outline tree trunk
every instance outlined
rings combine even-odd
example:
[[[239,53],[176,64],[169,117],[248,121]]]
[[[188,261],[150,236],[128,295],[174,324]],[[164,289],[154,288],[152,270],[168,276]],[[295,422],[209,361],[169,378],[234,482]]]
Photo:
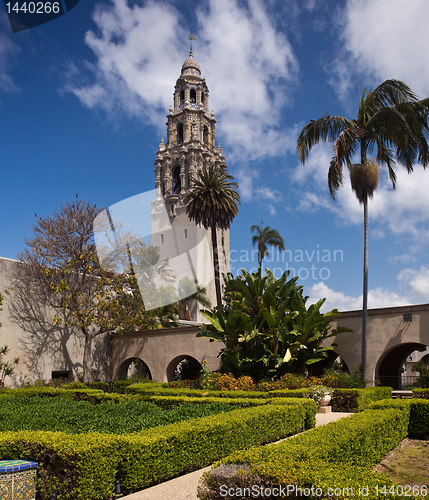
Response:
[[[364,203],[364,257],[363,280],[363,299],[362,322],[362,352],[361,359],[362,371],[363,377],[365,377],[366,363],[366,341],[367,319],[368,286],[368,196],[365,194]]]
[[[92,353],[92,345],[93,337],[88,333],[84,331],[85,337],[84,351],[83,360],[83,382],[91,382],[91,375]]]
[[[212,241],[213,251],[214,275],[215,279],[215,285],[217,305],[218,307],[222,307],[222,301],[221,288],[219,268],[218,248],[217,241],[217,236],[216,227],[212,227],[211,230]]]

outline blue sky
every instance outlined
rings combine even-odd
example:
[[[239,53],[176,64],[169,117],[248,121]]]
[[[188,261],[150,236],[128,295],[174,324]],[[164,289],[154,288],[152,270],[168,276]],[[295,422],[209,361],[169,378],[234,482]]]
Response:
[[[333,144],[322,144],[313,150],[305,166],[300,165],[295,152],[297,134],[306,123],[327,113],[354,118],[358,107],[358,85],[372,89],[387,78],[401,79],[422,98],[429,96],[429,60],[425,55],[429,42],[427,26],[429,4],[423,0],[347,0],[340,2],[325,0],[240,0],[166,1],[82,0],[67,14],[42,26],[12,34],[4,8],[0,6],[0,257],[15,258],[24,245],[24,238],[31,238],[35,216],[51,215],[62,204],[79,196],[103,208],[154,188],[154,159],[161,137],[166,137],[165,123],[175,83],[189,50],[188,32],[195,33],[194,53],[210,90],[210,105],[217,119],[216,142],[221,144],[228,168],[239,184],[242,204],[231,229],[232,270],[257,268],[257,257],[252,252],[250,225],[263,223],[280,231],[288,251],[265,263],[277,273],[292,267],[312,299],[327,298],[326,308],[357,309],[361,308],[363,248],[363,212],[346,180],[335,201],[328,196],[327,173]],[[418,165],[410,176],[397,165],[397,190],[393,192],[384,169],[370,208],[369,308],[429,302],[428,242],[429,238],[429,174]]]

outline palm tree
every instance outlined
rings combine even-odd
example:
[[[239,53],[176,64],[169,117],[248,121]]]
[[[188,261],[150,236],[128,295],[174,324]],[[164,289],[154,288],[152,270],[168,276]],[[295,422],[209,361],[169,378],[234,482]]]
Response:
[[[220,307],[222,303],[220,280],[218,251],[217,234],[217,229],[229,229],[231,222],[238,213],[238,207],[240,200],[238,192],[235,190],[239,185],[235,182],[230,182],[234,178],[223,170],[216,169],[213,164],[202,169],[199,174],[199,179],[193,178],[191,180],[192,190],[185,196],[183,201],[187,206],[186,212],[190,220],[193,220],[196,224],[201,225],[207,230],[210,229],[211,233],[216,294],[217,306]]]
[[[277,230],[273,229],[269,226],[263,227],[263,220],[260,226],[256,225],[252,225],[250,229],[253,233],[257,233],[252,237],[252,244],[253,246],[257,245],[258,249],[258,259],[259,267],[262,267],[262,261],[265,256],[269,256],[269,252],[267,246],[269,245],[277,248],[281,251],[285,250],[283,238],[280,235]]]
[[[302,130],[297,140],[297,153],[303,165],[312,147],[320,141],[334,141],[334,154],[328,170],[328,183],[331,195],[335,200],[335,193],[343,182],[343,166],[347,165],[350,170],[352,187],[359,201],[364,206],[364,266],[362,332],[362,368],[365,373],[366,359],[366,333],[368,282],[368,197],[371,197],[378,183],[378,165],[386,165],[394,189],[396,181],[395,168],[395,158],[411,173],[416,162],[420,162],[425,168],[429,161],[429,148],[427,143],[429,98],[420,102],[407,85],[397,80],[386,80],[373,91],[365,92],[361,95],[357,119],[349,120],[343,117],[326,115],[319,119],[310,121]],[[353,165],[352,160],[356,154],[360,154],[360,163]],[[371,153],[375,153],[375,159],[367,160]]]

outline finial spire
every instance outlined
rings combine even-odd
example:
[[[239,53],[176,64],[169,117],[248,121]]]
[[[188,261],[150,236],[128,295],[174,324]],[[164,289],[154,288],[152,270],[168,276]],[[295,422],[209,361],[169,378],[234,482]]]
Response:
[[[189,37],[188,35],[188,39],[190,40],[190,48],[189,57],[193,57],[192,44],[192,40],[197,40],[195,36],[193,34],[191,30]]]

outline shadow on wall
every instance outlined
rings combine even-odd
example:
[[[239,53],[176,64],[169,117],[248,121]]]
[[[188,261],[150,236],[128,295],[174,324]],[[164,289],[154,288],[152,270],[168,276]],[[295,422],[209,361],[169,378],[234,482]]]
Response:
[[[83,340],[75,329],[65,326],[55,326],[53,322],[54,312],[44,304],[29,299],[31,295],[23,282],[12,276],[10,292],[7,297],[7,301],[10,321],[19,327],[20,333],[17,343],[22,347],[23,354],[22,359],[27,369],[23,380],[51,379],[52,372],[58,371],[71,372],[71,379],[78,379],[83,370],[82,362],[83,354]],[[103,338],[97,338],[94,343],[93,356],[93,366],[94,380],[98,379],[100,375],[108,377],[111,363],[111,350],[110,335],[106,334]]]

